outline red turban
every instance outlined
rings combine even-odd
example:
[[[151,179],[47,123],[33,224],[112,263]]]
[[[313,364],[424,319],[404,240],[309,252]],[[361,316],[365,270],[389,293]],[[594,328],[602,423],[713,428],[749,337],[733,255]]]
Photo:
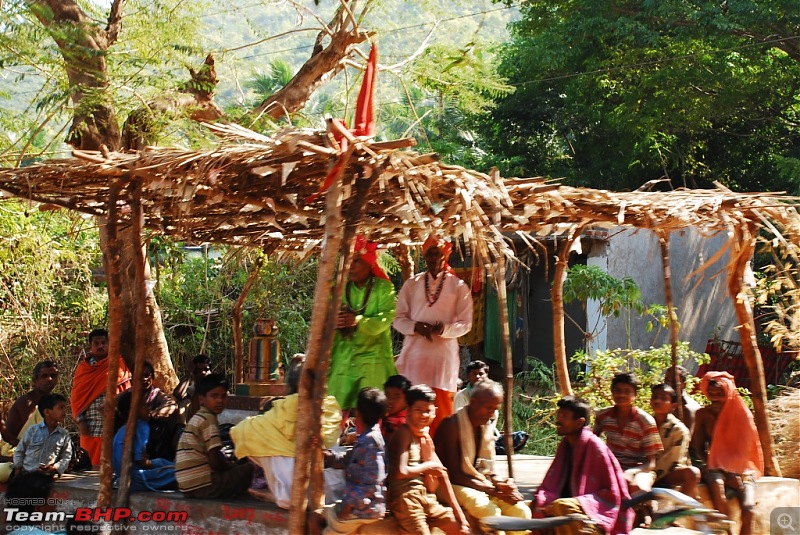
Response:
[[[444,239],[444,238],[431,233],[426,239],[423,244],[422,249],[423,255],[430,247],[437,247],[441,251],[444,261],[443,270],[452,274],[455,275],[455,272],[449,263],[449,259],[453,247],[453,243]]]
[[[370,265],[372,275],[386,280],[390,280],[386,273],[379,267],[377,260],[377,250],[378,244],[373,242],[368,242],[364,236],[365,235],[357,235],[354,246],[354,260],[359,259]]]

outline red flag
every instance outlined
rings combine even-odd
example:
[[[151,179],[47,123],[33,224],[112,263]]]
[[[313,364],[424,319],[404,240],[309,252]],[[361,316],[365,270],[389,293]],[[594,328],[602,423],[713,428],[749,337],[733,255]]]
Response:
[[[372,136],[375,132],[375,124],[373,108],[373,101],[377,70],[377,46],[373,44],[368,60],[357,102],[354,120],[354,128],[350,130],[355,136]],[[306,204],[310,204],[328,189],[340,171],[343,164],[342,155],[346,150],[346,138],[340,138],[334,133],[341,145],[340,158],[326,176],[320,188],[319,192],[310,196],[305,199]]]
[[[369,57],[366,68],[357,102],[354,123],[353,134],[357,136],[370,136],[374,135],[375,129],[375,124],[373,110],[373,105],[374,89],[377,71],[377,46],[373,44]]]

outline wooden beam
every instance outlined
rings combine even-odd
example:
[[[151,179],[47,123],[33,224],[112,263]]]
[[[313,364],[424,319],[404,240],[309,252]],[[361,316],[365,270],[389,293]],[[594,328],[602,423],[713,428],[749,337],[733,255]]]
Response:
[[[103,412],[103,428],[104,432],[101,450],[99,488],[97,506],[103,508],[111,506],[113,471],[111,464],[113,440],[115,401],[121,346],[122,315],[121,294],[122,288],[120,262],[120,246],[118,238],[117,207],[117,200],[123,185],[120,181],[115,181],[110,188],[108,204],[108,217],[106,222],[109,239],[109,246],[103,258],[106,272],[109,296],[109,323],[108,373]]]
[[[504,360],[505,376],[504,399],[504,442],[507,459],[507,466],[509,478],[513,478],[513,462],[512,407],[514,380],[513,371],[513,363],[508,315],[505,258],[501,256],[496,260],[495,283],[497,290],[501,340],[501,344]]]
[[[665,294],[667,309],[669,315],[670,321],[671,359],[671,365],[674,371],[677,369],[677,349],[679,342],[679,325],[674,307],[669,250],[669,232],[658,232],[659,243],[661,252]],[[675,380],[675,388],[678,400],[682,400],[682,394],[680,381]],[[678,417],[683,419],[683,402],[677,404]]]
[[[733,226],[732,230],[736,244],[733,261],[729,264],[728,279],[729,292],[734,301],[734,306],[739,323],[739,331],[743,357],[747,366],[750,383],[751,399],[754,409],[754,417],[764,458],[765,476],[780,476],[781,472],[774,451],[766,407],[767,401],[763,362],[757,344],[750,292],[743,282],[748,263],[753,257],[757,235],[755,227]]]
[[[145,272],[145,264],[144,245],[141,238],[142,224],[144,217],[141,202],[141,182],[133,193],[133,198],[130,204],[132,212],[131,217],[133,238],[135,242],[133,246],[135,267],[134,275],[137,298],[134,365],[130,409],[126,423],[126,432],[121,463],[121,474],[119,474],[119,485],[114,503],[114,507],[127,507],[129,499],[132,467],[134,454],[133,450],[137,419],[138,408],[143,401],[143,380],[144,368],[143,364],[146,359],[147,346],[145,342],[146,334],[141,328],[147,320],[147,312],[145,304],[147,300],[147,290]]]
[[[245,284],[242,290],[236,300],[232,308],[232,327],[234,339],[235,355],[235,366],[234,379],[235,383],[242,383],[244,379],[244,352],[242,322],[242,309],[245,301],[258,277],[261,268],[263,264],[263,256],[258,256],[254,262]]]
[[[551,293],[553,324],[554,361],[561,396],[572,396],[573,392],[569,375],[568,362],[566,353],[564,309],[563,304],[563,286],[569,259],[569,255],[573,242],[580,238],[581,233],[586,224],[585,224],[573,228],[557,250],[554,273],[554,277]]]
[[[303,366],[299,386],[298,415],[296,427],[296,450],[288,529],[290,533],[306,533],[306,522],[307,494],[312,456],[311,448],[312,438],[318,438],[319,433],[315,433],[315,427],[320,426],[318,421],[315,426],[314,394],[324,330],[330,309],[331,289],[334,278],[336,259],[341,245],[343,228],[341,216],[340,189],[341,175],[333,181],[326,193],[326,212],[325,237],[320,257],[305,362]]]

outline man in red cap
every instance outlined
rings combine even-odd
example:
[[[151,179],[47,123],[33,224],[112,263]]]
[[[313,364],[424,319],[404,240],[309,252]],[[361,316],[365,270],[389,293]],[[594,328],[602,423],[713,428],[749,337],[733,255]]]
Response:
[[[343,412],[355,408],[358,393],[362,388],[371,387],[382,389],[387,378],[397,373],[394,364],[391,333],[390,327],[395,316],[396,296],[394,286],[377,262],[377,244],[366,241],[362,234],[356,238],[354,257],[350,268],[349,279],[344,292],[331,354],[331,365],[328,382],[328,393],[336,398]]]
[[[406,377],[414,384],[426,384],[436,392],[436,416],[430,427],[431,437],[442,420],[453,413],[453,398],[456,391],[460,360],[457,338],[471,331],[473,303],[469,286],[455,275],[447,262],[453,244],[431,234],[422,246],[427,270],[407,280],[398,295],[396,315],[393,326],[405,336],[402,350],[396,363],[398,372]]]

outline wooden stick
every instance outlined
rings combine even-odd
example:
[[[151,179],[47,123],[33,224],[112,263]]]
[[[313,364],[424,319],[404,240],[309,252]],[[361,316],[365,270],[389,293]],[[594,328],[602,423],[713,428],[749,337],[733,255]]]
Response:
[[[677,370],[677,347],[679,343],[679,326],[676,313],[674,307],[674,302],[672,288],[670,259],[669,252],[669,234],[664,232],[658,232],[659,242],[661,251],[664,283],[664,288],[667,307],[670,320],[671,362],[672,370]],[[681,381],[677,379],[677,371],[676,372],[675,388],[677,397],[679,401],[677,404],[678,418],[683,418],[683,405],[682,398]]]
[[[416,139],[410,137],[408,138],[403,138],[392,140],[376,142],[370,144],[370,148],[374,150],[391,150],[416,146]]]
[[[114,181],[109,190],[107,232],[109,237],[107,250],[103,258],[105,265],[109,296],[109,326],[108,373],[103,413],[103,428],[104,432],[101,450],[99,488],[97,506],[103,508],[110,506],[112,492],[113,470],[111,463],[115,409],[115,401],[121,346],[121,333],[122,327],[120,255],[118,236],[118,218],[117,202],[122,186],[121,181]]]
[[[232,308],[232,326],[234,338],[235,354],[235,383],[242,383],[244,378],[244,354],[242,324],[242,309],[245,301],[258,277],[261,268],[263,264],[263,256],[258,256],[255,261],[244,286],[241,292],[237,298]]]
[[[749,292],[743,283],[747,264],[753,256],[757,236],[754,227],[750,228],[734,226],[732,230],[738,245],[735,252],[736,256],[729,266],[728,279],[729,292],[734,301],[734,306],[739,323],[739,331],[743,355],[750,379],[751,399],[753,403],[755,420],[764,458],[765,475],[781,477],[781,473],[774,451],[766,407],[767,401],[763,362],[757,343],[755,332],[755,326]]]
[[[145,332],[140,328],[147,320],[147,310],[145,306],[147,298],[147,290],[145,276],[145,256],[143,250],[144,246],[141,239],[143,214],[141,202],[141,184],[139,184],[134,193],[131,205],[131,214],[134,254],[135,270],[134,274],[137,297],[134,368],[130,408],[126,423],[126,433],[119,477],[119,486],[114,503],[115,507],[127,507],[129,499],[133,453],[134,438],[136,431],[138,406],[143,402],[143,382],[144,368],[143,364],[146,359],[146,353]]]
[[[559,389],[562,396],[573,395],[569,374],[567,357],[566,353],[563,299],[563,285],[569,258],[569,252],[575,239],[579,239],[585,224],[573,229],[567,236],[558,250],[555,264],[553,284],[551,290],[553,325],[554,362],[559,384]]]
[[[341,205],[339,201],[340,185],[340,177],[337,178],[326,192],[326,208],[325,237],[319,263],[315,295],[305,361],[302,371],[299,388],[298,413],[296,428],[296,450],[289,519],[289,533],[306,533],[307,490],[309,481],[312,455],[310,442],[315,435],[315,402],[313,398],[318,367],[325,324],[327,320],[336,260],[341,244],[343,227],[341,219]]]
[[[505,377],[504,400],[504,440],[506,452],[509,478],[513,478],[513,464],[512,409],[513,390],[514,384],[513,365],[508,314],[505,259],[501,254],[496,262],[497,266],[495,272],[495,282],[497,290],[500,328],[501,326],[501,345],[504,358]]]

